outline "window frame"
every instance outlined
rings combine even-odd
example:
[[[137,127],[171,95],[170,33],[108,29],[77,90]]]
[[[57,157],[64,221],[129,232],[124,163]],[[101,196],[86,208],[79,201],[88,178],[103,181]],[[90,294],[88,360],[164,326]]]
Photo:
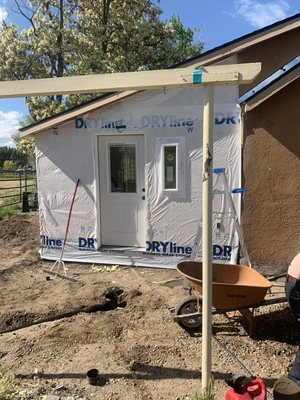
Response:
[[[182,199],[186,199],[186,163],[187,159],[186,148],[186,136],[165,136],[163,137],[156,137],[155,140],[155,163],[157,167],[157,189],[158,195],[166,196],[171,200]],[[177,184],[176,189],[164,189],[165,186],[164,181],[164,146],[176,146],[177,150],[177,158],[176,162],[177,174]]]

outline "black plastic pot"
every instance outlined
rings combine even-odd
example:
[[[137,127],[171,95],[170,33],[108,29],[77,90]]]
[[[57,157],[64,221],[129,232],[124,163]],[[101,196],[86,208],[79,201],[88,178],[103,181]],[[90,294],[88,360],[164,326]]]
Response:
[[[89,384],[93,385],[97,385],[99,382],[99,373],[98,369],[90,369],[89,372],[88,370],[86,375],[89,383]]]

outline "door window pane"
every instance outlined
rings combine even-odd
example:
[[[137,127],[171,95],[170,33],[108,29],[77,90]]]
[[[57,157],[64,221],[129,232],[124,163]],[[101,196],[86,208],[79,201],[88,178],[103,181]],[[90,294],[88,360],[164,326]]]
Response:
[[[110,188],[111,192],[136,193],[136,148],[134,144],[112,144],[109,149],[110,153],[110,174],[111,184]]]
[[[167,189],[176,189],[177,187],[177,167],[176,169],[177,163],[177,146],[173,145],[171,146],[164,146],[164,188]]]

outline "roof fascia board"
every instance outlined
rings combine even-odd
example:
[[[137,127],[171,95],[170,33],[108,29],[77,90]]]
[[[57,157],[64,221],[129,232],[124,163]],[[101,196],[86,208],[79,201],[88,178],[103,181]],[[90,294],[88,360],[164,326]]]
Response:
[[[27,128],[23,128],[23,133],[20,129],[20,136],[25,137],[39,133],[44,130],[54,127],[59,124],[64,123],[74,118],[79,115],[88,113],[96,109],[128,97],[138,92],[136,91],[127,91],[125,92],[117,93],[94,102],[92,104],[84,105],[80,108],[77,108],[68,112],[49,119],[44,122],[37,123],[32,126]]]
[[[300,18],[299,18],[293,22],[287,22],[282,26],[278,27],[278,26],[271,28],[267,31],[258,33],[253,35],[253,37],[246,35],[246,37],[240,41],[229,42],[229,44],[221,47],[219,50],[217,49],[211,53],[207,54],[200,55],[198,61],[202,65],[206,65],[210,63],[215,62],[223,58],[227,57],[240,51],[244,49],[252,46],[258,43],[272,38],[275,36],[283,34],[296,28],[300,27]],[[186,67],[197,63],[196,59],[191,61],[190,63],[185,64]]]

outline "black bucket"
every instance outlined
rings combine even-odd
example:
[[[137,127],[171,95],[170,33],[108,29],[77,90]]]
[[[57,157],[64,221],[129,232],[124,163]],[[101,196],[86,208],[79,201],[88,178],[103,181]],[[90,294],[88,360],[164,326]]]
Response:
[[[99,382],[100,376],[99,378],[99,373],[98,369],[90,369],[87,373],[86,375],[89,383],[92,385],[97,385]]]

